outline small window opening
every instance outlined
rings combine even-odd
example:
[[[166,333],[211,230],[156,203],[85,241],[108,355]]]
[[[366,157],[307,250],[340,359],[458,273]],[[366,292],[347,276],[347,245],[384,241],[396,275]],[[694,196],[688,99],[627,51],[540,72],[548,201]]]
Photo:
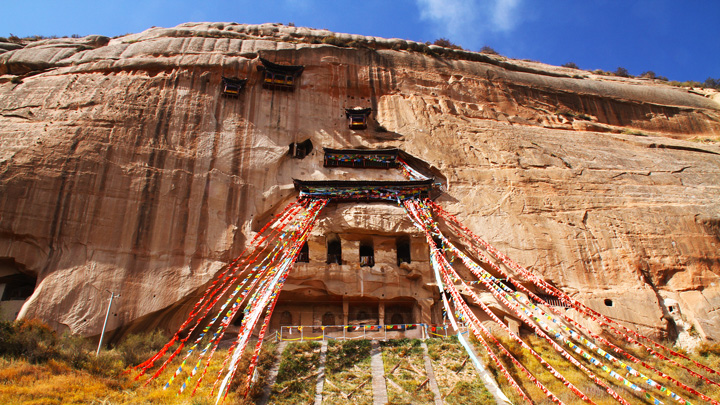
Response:
[[[360,257],[360,263],[361,267],[371,267],[375,265],[374,258],[374,250],[372,244],[367,242],[365,242],[360,245],[359,255]]]
[[[671,313],[675,312],[674,311],[674,307],[673,306],[669,306],[668,308],[668,312]]]
[[[297,262],[305,263],[309,263],[309,248],[307,242],[305,242],[301,248],[299,253],[298,255]]]
[[[411,263],[411,258],[410,241],[408,237],[400,237],[396,239],[396,243],[397,261],[398,267],[402,263]]]
[[[292,325],[292,316],[290,312],[289,311],[285,311],[281,314],[280,319],[280,324],[281,326],[285,326]]]
[[[322,320],[322,325],[335,325],[335,318],[333,313],[329,312],[328,312],[324,314]]]
[[[289,150],[288,152],[291,157],[298,159],[303,159],[312,152],[313,148],[313,144],[310,139],[305,140],[305,141],[297,143],[291,143],[289,146]]]
[[[340,239],[335,235],[328,237],[327,246],[327,263],[330,264],[334,263],[337,264],[342,264],[342,251]]]
[[[613,301],[610,299],[605,299],[604,302],[605,305],[609,307],[613,307]]]

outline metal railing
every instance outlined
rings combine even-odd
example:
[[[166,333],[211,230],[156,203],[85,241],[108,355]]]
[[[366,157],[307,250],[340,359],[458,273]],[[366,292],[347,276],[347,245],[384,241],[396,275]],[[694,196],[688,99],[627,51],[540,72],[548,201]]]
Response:
[[[448,338],[458,332],[449,325],[411,324],[387,324],[385,325],[294,325],[282,326],[276,332],[276,340],[281,341],[329,340],[378,339],[387,340],[389,333],[396,335],[400,333],[407,336],[407,332],[411,332],[419,338],[434,337]],[[464,325],[459,327],[460,332],[468,330]]]

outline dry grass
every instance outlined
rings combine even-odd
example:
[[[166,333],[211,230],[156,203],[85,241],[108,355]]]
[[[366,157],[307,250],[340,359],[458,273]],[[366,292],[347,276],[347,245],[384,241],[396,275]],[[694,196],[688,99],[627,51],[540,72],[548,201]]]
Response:
[[[0,359],[0,404],[84,404],[88,403],[127,404],[197,404],[214,403],[210,395],[212,384],[219,370],[219,364],[212,366],[209,370],[202,385],[193,398],[190,394],[194,385],[190,385],[183,394],[177,395],[179,388],[198,358],[192,355],[185,369],[176,379],[169,389],[163,390],[164,385],[177,368],[177,364],[165,370],[160,376],[145,387],[141,387],[144,379],[135,382],[130,374],[118,374],[108,377],[71,367],[67,362],[53,360],[40,364],[31,364],[23,360],[10,360]],[[272,358],[273,344],[262,351],[259,365],[258,380],[251,390],[248,399],[243,398],[245,376],[239,371],[227,397],[226,404],[251,404],[261,393]],[[240,371],[247,368],[247,355],[238,367]],[[217,351],[216,356],[221,360],[227,351]]]
[[[701,143],[710,144],[720,143],[720,137],[710,137],[707,136],[703,137],[696,137],[689,139],[690,141],[695,142]]]
[[[373,404],[373,394],[371,380],[371,361],[370,352],[372,343],[368,340],[350,340],[348,341],[329,341],[326,362],[326,378],[324,386],[323,399],[323,404],[345,404],[352,403],[358,405]],[[346,397],[351,394],[350,400]]]
[[[388,397],[390,404],[434,404],[434,396],[427,383],[420,389],[421,384],[428,378],[424,366],[424,351],[421,346],[421,341],[417,339],[410,340],[406,339],[400,339],[381,342]]]
[[[444,339],[428,339],[426,342],[439,388],[444,401],[448,404],[494,404],[495,402],[478,376],[464,349],[455,337]]]
[[[94,402],[122,403],[125,389],[129,388],[131,382],[126,378],[106,378],[93,375],[88,372],[71,368],[67,363],[50,360],[46,363],[38,365],[29,363],[24,360],[0,360],[0,403],[7,404],[78,404]]]
[[[613,404],[617,402],[585,374],[558,353],[545,341],[533,335],[523,337],[525,341],[549,363],[579,389],[590,397],[596,404]],[[527,369],[551,391],[566,403],[583,403],[528,352],[507,338],[499,338],[503,343]],[[638,348],[626,348],[647,363],[711,397],[720,399],[720,387],[699,382],[687,372],[658,359],[654,358]],[[576,359],[594,373],[630,404],[647,404],[644,394],[624,386],[622,382],[611,377],[604,371],[592,365],[580,356],[571,351],[567,351]],[[551,404],[545,395],[503,356],[504,364],[534,402],[541,404]],[[655,381],[661,383],[692,403],[704,403],[703,400],[674,386],[671,382],[663,379],[641,365],[632,363],[628,359],[626,363]],[[715,370],[720,365],[720,345],[708,346],[693,357]],[[651,388],[640,379],[628,375],[617,367],[611,367],[611,362],[594,356],[616,372],[624,376],[659,399],[666,398],[665,394]],[[504,391],[513,402],[520,403],[519,396],[509,386],[508,382],[498,371],[495,366],[490,366]],[[684,365],[690,361],[683,361]]]
[[[60,340],[32,323],[18,323],[14,346],[0,357],[0,404],[212,404],[215,399],[209,394],[228,350],[219,350],[195,397],[190,395],[195,383],[194,378],[183,394],[176,394],[197,360],[197,354],[191,356],[183,370],[168,390],[162,388],[178,367],[178,361],[145,387],[130,374],[122,374],[125,361],[138,357],[135,348],[145,347],[146,338],[129,344],[122,350],[104,351],[97,359],[81,340],[65,337]],[[371,404],[373,399],[370,360],[371,343],[367,340],[353,340],[343,342],[331,341],[328,346],[324,402],[328,404]],[[444,403],[484,404],[493,402],[456,338],[426,340]],[[404,339],[382,343],[390,404],[413,404],[432,403],[434,395],[427,389],[415,390],[426,378],[420,341]],[[279,404],[311,403],[314,398],[319,355],[319,344],[306,342],[290,345],[283,355],[280,371],[271,402]],[[598,404],[608,404],[617,402],[586,375],[559,355],[547,342],[532,335],[523,338],[549,363]],[[249,353],[240,361],[235,381],[230,387],[226,404],[250,404],[256,402],[266,384],[268,370],[275,360],[275,344],[266,344],[261,354],[256,381],[245,398],[245,384]],[[567,404],[583,402],[575,396],[528,352],[507,338],[500,338],[503,344],[549,389]],[[627,347],[635,356],[710,397],[720,399],[720,387],[700,381],[681,368],[655,358],[640,348]],[[577,360],[599,376],[631,404],[647,403],[643,397],[574,353],[570,352]],[[690,356],[714,370],[720,369],[720,345],[704,344]],[[506,366],[536,404],[550,404],[549,400],[506,359],[501,356]],[[641,365],[628,362],[634,368],[695,404],[704,403],[702,399],[685,392]],[[516,403],[522,402],[493,365],[487,362],[505,393]],[[644,385],[639,378],[627,377],[662,400],[666,396]],[[718,376],[703,372],[710,380],[719,381]],[[33,362],[21,357],[30,352]],[[690,367],[691,362],[677,360]],[[487,357],[480,348],[477,354]],[[617,368],[612,369],[619,373],[626,374]],[[43,361],[50,353],[54,356]]]

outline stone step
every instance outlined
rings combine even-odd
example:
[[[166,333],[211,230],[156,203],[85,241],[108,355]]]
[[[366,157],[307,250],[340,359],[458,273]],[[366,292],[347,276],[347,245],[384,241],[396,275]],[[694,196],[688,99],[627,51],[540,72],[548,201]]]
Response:
[[[372,376],[373,398],[373,405],[386,405],[388,402],[387,390],[384,372],[384,366],[381,349],[377,340],[372,340],[371,361]]]
[[[314,405],[321,405],[323,400],[323,393],[325,378],[325,366],[327,350],[327,341],[322,340],[321,352],[319,362],[319,372],[317,378],[315,400]]]
[[[435,376],[430,357],[429,356],[428,348],[425,342],[422,342],[421,345],[424,351],[424,363],[427,376],[429,380],[429,384],[430,388],[434,395],[434,401],[435,405],[442,405],[444,404]]]
[[[276,349],[276,360],[273,364],[269,372],[268,378],[266,384],[263,389],[263,394],[257,405],[264,405],[268,404],[272,390],[277,378],[282,357],[282,353],[283,353],[288,343],[285,341],[281,341],[278,345]]]

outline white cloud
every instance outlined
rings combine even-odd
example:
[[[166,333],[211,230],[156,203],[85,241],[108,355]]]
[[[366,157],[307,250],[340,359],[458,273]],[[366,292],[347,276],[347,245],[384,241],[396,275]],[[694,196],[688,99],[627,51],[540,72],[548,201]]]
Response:
[[[493,10],[493,21],[495,30],[502,31],[511,31],[520,20],[517,9],[521,0],[495,0]]]
[[[415,0],[420,11],[421,19],[431,21],[434,25],[439,35],[448,37],[452,40],[458,40],[462,38],[469,38],[468,34],[472,32],[473,42],[478,41],[488,32],[511,32],[521,20],[521,4],[523,0]]]
[[[472,21],[475,9],[475,0],[416,0],[420,9],[421,15],[421,19],[429,20],[436,24],[445,35],[455,36],[461,33]]]

